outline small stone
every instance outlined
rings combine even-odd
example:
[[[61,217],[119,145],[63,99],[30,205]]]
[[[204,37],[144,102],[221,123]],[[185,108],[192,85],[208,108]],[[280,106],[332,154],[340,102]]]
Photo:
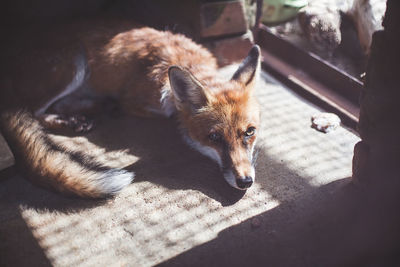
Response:
[[[339,117],[335,114],[331,113],[318,113],[320,114],[316,114],[311,117],[312,127],[313,128],[321,132],[327,133],[332,131],[334,130],[340,125],[341,121]]]

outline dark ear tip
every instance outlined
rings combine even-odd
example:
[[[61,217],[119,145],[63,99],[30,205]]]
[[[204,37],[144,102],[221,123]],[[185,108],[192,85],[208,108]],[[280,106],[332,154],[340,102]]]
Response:
[[[261,53],[260,47],[258,45],[254,45],[251,49],[249,53],[249,55],[253,56],[254,57],[259,57]]]

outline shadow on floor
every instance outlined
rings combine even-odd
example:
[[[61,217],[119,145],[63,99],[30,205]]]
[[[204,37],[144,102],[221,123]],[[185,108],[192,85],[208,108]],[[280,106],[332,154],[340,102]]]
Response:
[[[52,266],[35,238],[32,234],[31,230],[26,224],[24,220],[17,211],[12,218],[8,218],[7,221],[3,221],[4,218],[0,219],[0,266]]]
[[[101,147],[105,147],[109,150],[123,150],[129,148],[129,153],[137,156],[139,160],[126,168],[134,172],[136,177],[132,185],[145,181],[161,185],[169,189],[184,190],[190,189],[199,191],[211,198],[219,202],[224,206],[232,205],[242,198],[245,192],[237,190],[229,186],[225,181],[217,165],[213,162],[187,146],[183,141],[175,121],[161,118],[151,119],[124,117],[117,121],[108,121],[102,125],[98,125],[102,135],[88,135],[89,141],[94,143]],[[120,131],[121,125],[125,125],[124,132]],[[108,129],[116,129],[115,131]]]
[[[183,253],[158,265],[163,266],[399,266],[400,262],[399,230],[400,220],[398,213],[399,203],[398,193],[391,191],[389,195],[369,193],[356,188],[347,178],[319,188],[309,196],[297,199],[294,203],[284,203],[273,209],[226,229],[219,233],[217,238]],[[320,194],[328,194],[327,198],[321,200]]]

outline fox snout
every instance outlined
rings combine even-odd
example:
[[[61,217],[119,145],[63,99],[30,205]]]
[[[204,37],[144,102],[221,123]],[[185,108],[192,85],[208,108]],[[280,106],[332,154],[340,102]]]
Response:
[[[237,179],[236,178],[236,183],[238,187],[238,188],[242,189],[246,189],[250,187],[253,183],[253,177],[249,176],[244,176],[246,177],[241,177]]]
[[[225,169],[223,173],[225,180],[233,187],[241,190],[245,190],[251,187],[255,180],[255,171],[254,166],[250,165],[252,166],[242,169],[244,171],[239,171],[237,170],[241,167],[239,166],[231,166],[233,167],[228,169],[223,167],[223,169]],[[251,159],[248,160],[251,161]]]

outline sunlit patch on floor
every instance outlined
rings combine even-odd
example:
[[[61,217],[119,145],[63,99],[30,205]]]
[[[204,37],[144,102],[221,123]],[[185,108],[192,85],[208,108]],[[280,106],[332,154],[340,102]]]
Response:
[[[52,263],[57,266],[77,265],[86,266],[99,264],[112,265],[116,264],[115,259],[121,259],[117,264],[152,265],[174,256],[184,251],[213,239],[225,228],[238,224],[256,215],[278,206],[279,202],[273,199],[257,185],[240,201],[229,207],[223,207],[216,201],[204,198],[200,192],[189,190],[184,191],[167,189],[146,182],[142,182],[127,189],[121,196],[99,207],[69,214],[44,211],[37,211],[21,206],[21,214],[31,228],[35,237]]]

